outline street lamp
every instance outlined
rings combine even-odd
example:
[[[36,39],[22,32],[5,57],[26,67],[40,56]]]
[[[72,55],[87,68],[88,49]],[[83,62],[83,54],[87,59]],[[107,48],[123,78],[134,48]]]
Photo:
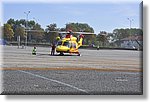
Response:
[[[130,29],[129,27],[130,31],[130,36],[131,34],[131,26],[133,19],[127,18],[128,19],[130,24]]]
[[[26,36],[25,47],[27,46],[27,36],[28,24],[28,16],[30,12],[29,10],[28,12],[24,12],[25,15],[26,13],[26,27],[25,32],[26,30]]]

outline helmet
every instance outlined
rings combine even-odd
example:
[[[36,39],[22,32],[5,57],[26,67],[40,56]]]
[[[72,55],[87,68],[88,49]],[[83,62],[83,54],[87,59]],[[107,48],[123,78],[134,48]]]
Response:
[[[82,34],[78,37],[80,38],[84,38],[84,35]]]

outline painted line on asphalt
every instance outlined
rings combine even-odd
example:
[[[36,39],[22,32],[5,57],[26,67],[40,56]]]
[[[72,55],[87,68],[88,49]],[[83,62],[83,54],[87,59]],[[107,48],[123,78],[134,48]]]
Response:
[[[50,81],[58,83],[69,87],[77,90],[85,93],[88,94],[88,92],[87,91],[74,86],[60,81],[48,78],[40,75],[34,74],[30,72],[19,70],[18,71],[20,72],[31,75],[36,77]]]
[[[129,80],[122,78],[116,78],[115,81],[120,82],[127,82]]]

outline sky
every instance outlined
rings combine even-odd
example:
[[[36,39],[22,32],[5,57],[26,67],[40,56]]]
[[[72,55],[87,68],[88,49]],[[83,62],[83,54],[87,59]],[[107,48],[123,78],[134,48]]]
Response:
[[[26,14],[23,12],[27,12],[30,11],[28,18],[30,20],[34,20],[40,24],[41,24],[42,28],[46,29],[46,26],[52,23],[56,23],[58,28],[59,27],[65,27],[65,24],[74,22],[75,23],[86,23],[90,25],[94,30],[95,34],[101,31],[112,32],[113,32],[114,29],[119,28],[129,28],[130,26],[130,21],[126,18],[134,19],[131,23],[131,27],[134,28],[140,28],[140,14],[139,9],[140,9],[139,5],[141,1],[137,0],[136,2],[125,2],[121,3],[101,2],[95,2],[90,3],[82,2],[69,3],[51,2],[3,2],[2,4],[3,18],[3,23],[6,23],[8,19],[12,18],[16,20],[25,19],[26,19]]]

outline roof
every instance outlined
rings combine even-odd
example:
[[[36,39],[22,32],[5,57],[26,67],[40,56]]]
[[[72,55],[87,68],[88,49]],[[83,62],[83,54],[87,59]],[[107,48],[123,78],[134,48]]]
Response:
[[[129,37],[121,39],[123,41],[134,40],[143,41],[143,36],[129,36]]]

